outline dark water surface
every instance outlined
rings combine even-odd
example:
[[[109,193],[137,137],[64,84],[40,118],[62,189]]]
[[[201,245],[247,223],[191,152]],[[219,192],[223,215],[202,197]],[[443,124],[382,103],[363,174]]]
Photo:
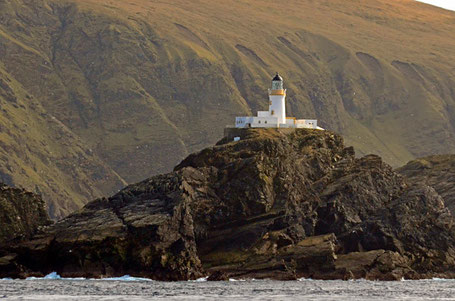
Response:
[[[114,280],[80,280],[36,279],[34,280],[0,280],[0,300],[75,300],[79,301],[92,300],[102,301],[107,300],[125,300],[130,301],[155,299],[176,300],[215,300],[219,299],[240,300],[378,300],[455,300],[455,280],[432,280],[387,282],[363,281],[317,281],[309,280],[282,282],[278,281],[240,281],[218,282],[161,282],[130,279],[136,281]]]

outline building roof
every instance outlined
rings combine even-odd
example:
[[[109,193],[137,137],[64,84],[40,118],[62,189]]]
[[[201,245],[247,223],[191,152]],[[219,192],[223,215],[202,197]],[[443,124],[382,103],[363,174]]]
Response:
[[[275,76],[272,80],[273,81],[283,81],[283,79],[278,73],[278,71]]]

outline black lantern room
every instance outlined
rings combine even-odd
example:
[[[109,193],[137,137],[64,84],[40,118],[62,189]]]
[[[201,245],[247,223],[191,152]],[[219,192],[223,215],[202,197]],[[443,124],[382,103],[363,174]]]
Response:
[[[272,80],[272,90],[282,90],[283,88],[283,79],[277,72],[275,76]]]

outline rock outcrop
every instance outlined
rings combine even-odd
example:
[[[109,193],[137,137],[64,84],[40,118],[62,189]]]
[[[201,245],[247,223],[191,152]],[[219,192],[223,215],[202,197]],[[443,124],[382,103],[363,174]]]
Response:
[[[432,156],[421,158],[411,161],[401,168],[397,169],[397,172],[405,176],[409,182],[418,183],[430,186],[436,190],[443,198],[446,206],[451,212],[453,216],[455,213],[455,155],[435,155]]]
[[[51,223],[45,209],[45,204],[41,197],[37,195],[18,188],[13,188],[1,183],[0,184],[0,246],[1,246],[12,241],[18,241],[28,239],[37,232],[38,229]]]
[[[0,261],[0,276],[24,277],[30,275],[43,275],[54,270],[63,276],[101,277],[128,274],[163,280],[184,280],[211,274],[210,279],[249,278],[295,279],[301,277],[324,279],[343,279],[358,278],[394,280],[403,278],[452,277],[455,270],[455,239],[452,216],[438,193],[431,187],[421,184],[409,184],[378,156],[370,155],[356,160],[353,148],[346,148],[341,137],[328,131],[306,130],[247,129],[235,133],[242,138],[237,143],[226,137],[215,146],[189,156],[178,165],[172,173],[156,176],[128,187],[111,197],[96,200],[37,235],[30,241],[9,247]]]

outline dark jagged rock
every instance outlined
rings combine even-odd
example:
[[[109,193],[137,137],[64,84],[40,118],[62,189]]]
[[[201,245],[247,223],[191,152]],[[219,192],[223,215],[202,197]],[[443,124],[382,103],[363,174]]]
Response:
[[[128,274],[167,280],[190,279],[210,274],[210,280],[224,280],[230,278],[256,278],[295,279],[301,277],[324,279],[343,279],[360,278],[394,280],[404,277],[413,279],[436,276],[452,277],[455,266],[453,219],[443,200],[434,189],[422,184],[410,185],[378,156],[371,155],[356,160],[353,148],[345,148],[341,137],[328,131],[304,130],[247,129],[234,133],[242,139],[233,143],[229,136],[213,147],[191,155],[181,162],[172,173],[154,177],[126,188],[111,198],[95,200],[29,241],[9,248],[9,263],[16,265],[0,275],[18,276],[39,275],[54,271],[64,276],[101,277]]]
[[[229,279],[228,275],[225,273],[221,271],[216,271],[209,276],[208,276],[207,280],[210,281],[228,281]]]
[[[424,184],[433,187],[443,198],[446,206],[451,212],[453,216],[455,213],[455,155],[436,155],[422,158],[411,161],[401,168],[397,169],[397,172],[405,176],[410,182]]]
[[[189,205],[190,200],[184,188],[188,184],[182,174],[170,174],[162,176],[158,176],[144,182],[128,187],[110,199],[101,198],[90,203],[80,211],[58,222],[45,233],[26,243],[13,249],[16,254],[27,254],[28,256],[19,256],[20,264],[37,273],[36,275],[43,275],[55,270],[63,276],[70,277],[82,276],[89,277],[111,276],[128,274],[145,276],[161,280],[175,280],[190,279],[202,276],[202,268],[197,254],[191,213]]]
[[[0,246],[13,240],[15,241],[29,239],[40,227],[48,225],[51,223],[45,209],[45,204],[41,197],[37,195],[18,188],[13,188],[1,183],[0,184]]]
[[[29,239],[38,232],[44,229],[44,227],[51,224],[49,217],[45,209],[45,203],[40,196],[26,191],[22,189],[10,187],[0,182],[0,275],[11,276],[23,275],[26,271],[22,265],[17,263],[17,254],[6,251],[5,246],[17,243]]]

